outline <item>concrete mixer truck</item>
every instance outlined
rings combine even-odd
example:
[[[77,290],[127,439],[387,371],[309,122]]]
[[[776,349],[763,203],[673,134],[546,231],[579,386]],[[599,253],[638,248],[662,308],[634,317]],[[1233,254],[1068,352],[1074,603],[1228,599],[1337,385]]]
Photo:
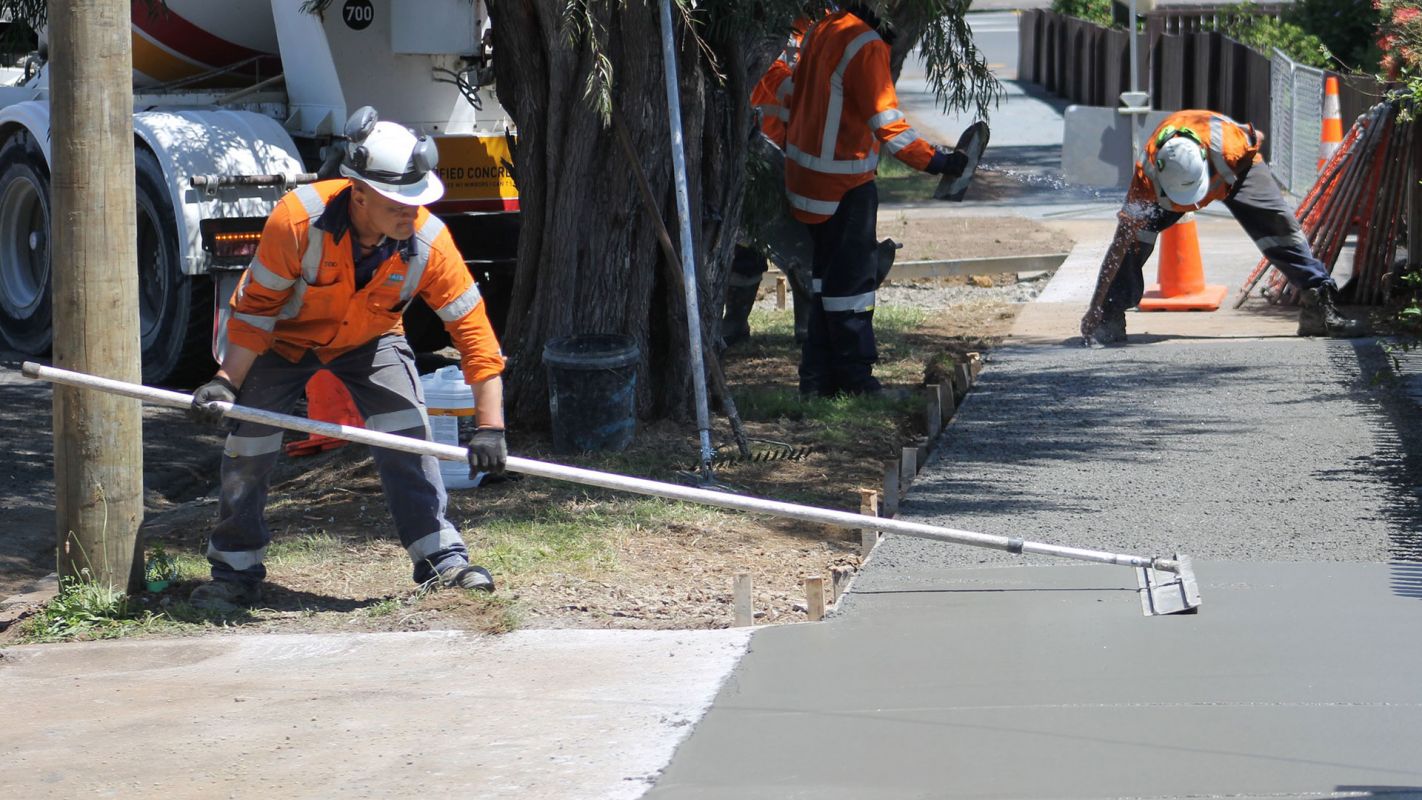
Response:
[[[436,139],[446,196],[430,209],[444,219],[485,293],[496,330],[502,326],[516,249],[518,200],[511,173],[512,124],[492,93],[488,17],[482,0],[332,0],[315,11],[302,0],[168,0],[163,4],[133,0],[132,29],[140,327],[144,381],[154,383],[210,372],[231,292],[254,250],[265,218],[280,195],[297,184],[334,173],[347,114],[364,105]],[[48,75],[41,56],[14,86],[0,87],[0,336],[9,347],[28,355],[43,355],[52,341],[51,303],[50,122]],[[429,310],[413,305],[405,319],[415,346],[437,346],[442,331]]]

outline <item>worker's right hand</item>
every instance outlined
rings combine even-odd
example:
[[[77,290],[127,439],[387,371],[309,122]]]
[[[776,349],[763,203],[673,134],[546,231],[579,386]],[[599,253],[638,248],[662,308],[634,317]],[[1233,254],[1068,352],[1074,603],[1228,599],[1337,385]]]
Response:
[[[228,379],[219,375],[200,387],[194,392],[192,402],[188,410],[188,417],[196,422],[211,425],[221,425],[223,420],[223,410],[211,404],[218,402],[234,403],[236,399],[237,389]]]
[[[937,146],[934,155],[925,169],[928,174],[939,175],[947,173],[955,175],[961,174],[967,162],[967,156],[952,148]]]

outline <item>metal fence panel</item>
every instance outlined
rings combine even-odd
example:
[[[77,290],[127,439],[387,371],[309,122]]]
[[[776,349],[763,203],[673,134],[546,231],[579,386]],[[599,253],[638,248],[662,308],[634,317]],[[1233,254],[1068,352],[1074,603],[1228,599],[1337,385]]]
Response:
[[[1292,61],[1276,49],[1271,60],[1271,70],[1270,113],[1272,125],[1271,171],[1285,189],[1292,191],[1293,183],[1292,109],[1293,101]]]
[[[1318,176],[1317,163],[1322,133],[1322,107],[1324,72],[1319,69],[1295,64],[1293,71],[1293,105],[1292,142],[1294,150],[1293,179],[1290,190],[1295,193],[1301,193],[1313,185]]]

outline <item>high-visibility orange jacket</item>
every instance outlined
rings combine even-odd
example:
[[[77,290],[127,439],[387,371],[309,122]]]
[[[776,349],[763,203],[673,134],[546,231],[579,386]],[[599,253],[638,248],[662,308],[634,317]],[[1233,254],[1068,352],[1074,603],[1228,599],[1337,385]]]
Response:
[[[761,111],[761,131],[781,149],[785,147],[786,127],[789,117],[790,98],[794,87],[792,75],[804,34],[810,23],[806,17],[799,17],[793,24],[786,49],[772,63],[753,89],[750,100],[752,107]]]
[[[761,127],[763,134],[783,150],[786,140],[786,123],[789,117],[789,100],[793,89],[792,66],[788,61],[787,54],[782,53],[771,65],[753,89],[750,100],[752,106],[761,112]]]
[[[440,317],[462,355],[462,372],[470,384],[499,375],[505,364],[477,287],[443,222],[422,207],[417,211],[415,234],[380,264],[363,288],[356,287],[353,235],[338,236],[313,225],[352,181],[339,179],[304,185],[286,194],[267,219],[256,254],[233,295],[228,333],[230,342],[260,353],[272,350],[294,362],[312,350],[323,363],[387,333],[403,333],[401,313],[417,294]]]
[[[1262,159],[1259,152],[1264,136],[1249,125],[1241,125],[1224,115],[1206,110],[1182,110],[1171,115],[1161,122],[1145,145],[1140,160],[1135,166],[1133,181],[1128,192],[1126,208],[1142,213],[1151,202],[1170,211],[1182,213],[1197,210],[1226,196],[1249,165]],[[1181,131],[1206,148],[1211,174],[1209,190],[1199,203],[1193,206],[1176,206],[1164,193],[1156,180],[1156,154],[1165,142]]]
[[[807,32],[794,72],[786,150],[787,196],[794,215],[805,223],[823,222],[833,215],[846,191],[874,180],[881,146],[908,166],[924,171],[936,152],[933,145],[918,136],[897,106],[897,96],[892,82],[889,47],[870,26],[848,11],[838,11],[826,17]]]

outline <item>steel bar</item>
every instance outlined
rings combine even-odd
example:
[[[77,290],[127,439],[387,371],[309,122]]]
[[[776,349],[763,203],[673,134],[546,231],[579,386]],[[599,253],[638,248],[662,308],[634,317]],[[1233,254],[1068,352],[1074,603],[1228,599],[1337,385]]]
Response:
[[[195,175],[190,178],[190,185],[196,188],[234,186],[288,186],[318,181],[317,173],[295,173],[290,175],[274,174],[250,175]]]
[[[711,443],[705,367],[703,363],[701,324],[698,297],[697,265],[693,240],[687,169],[685,157],[671,9],[671,0],[660,0],[661,43],[675,188],[680,228],[684,293],[695,405],[701,448],[701,480],[708,482],[713,479],[711,465],[713,450]]]
[[[1181,558],[1148,557],[1026,541],[1017,538],[987,534],[750,497],[510,456],[506,468],[515,472],[603,488],[853,529],[869,528],[912,537],[1018,553],[1042,555],[1176,573],[1189,568]],[[210,405],[222,410],[224,417],[327,436],[399,451],[430,455],[443,460],[466,461],[466,448],[219,402]],[[24,362],[22,370],[27,377],[140,399],[151,403],[185,409],[191,405],[191,395]]]

